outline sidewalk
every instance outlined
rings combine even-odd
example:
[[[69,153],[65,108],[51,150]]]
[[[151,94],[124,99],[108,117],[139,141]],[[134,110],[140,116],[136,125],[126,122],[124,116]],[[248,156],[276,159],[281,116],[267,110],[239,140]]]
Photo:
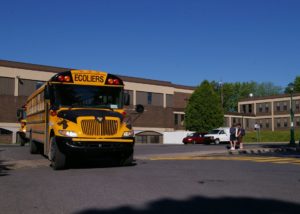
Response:
[[[248,143],[244,144],[244,148],[243,150],[237,149],[232,151],[225,148],[222,150],[219,149],[206,151],[181,152],[173,153],[149,154],[141,155],[135,155],[136,160],[137,159],[144,160],[151,158],[160,157],[168,158],[175,157],[186,157],[209,156],[213,156],[236,155],[282,155],[286,156],[299,157],[300,159],[300,150],[295,147],[290,147],[287,142],[270,142],[266,143],[259,143],[261,144],[253,143]]]

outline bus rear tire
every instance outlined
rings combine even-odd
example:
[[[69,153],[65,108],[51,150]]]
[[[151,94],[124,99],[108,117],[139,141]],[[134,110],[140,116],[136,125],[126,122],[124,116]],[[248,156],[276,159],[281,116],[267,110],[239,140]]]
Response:
[[[38,146],[36,142],[32,140],[32,136],[30,135],[29,143],[30,145],[30,153],[33,154],[38,154],[39,152]]]
[[[51,137],[50,141],[51,147],[51,151],[49,159],[51,160],[51,166],[54,170],[58,170],[65,169],[66,167],[66,163],[67,159],[65,154],[60,151],[55,140],[55,137]]]

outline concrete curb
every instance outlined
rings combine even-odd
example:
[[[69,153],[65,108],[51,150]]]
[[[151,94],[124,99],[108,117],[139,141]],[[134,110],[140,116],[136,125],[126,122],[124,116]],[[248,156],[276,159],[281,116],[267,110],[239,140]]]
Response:
[[[300,157],[300,152],[298,147],[280,147],[278,148],[255,148],[242,150],[238,150],[228,151],[228,153],[232,155],[243,154],[263,154],[272,153],[277,154],[279,153],[283,155],[286,155]]]
[[[231,151],[232,150],[224,150],[202,151],[189,152],[179,153],[171,153],[157,154],[137,155],[133,158],[143,160],[147,160],[153,158],[161,157],[165,158],[180,157],[190,156],[191,157],[212,156],[237,155],[253,155],[272,154],[283,155],[287,156],[298,157],[300,158],[300,151],[296,150],[299,148],[284,146],[276,148],[266,148],[258,147],[249,149],[245,149],[241,150],[239,149]]]

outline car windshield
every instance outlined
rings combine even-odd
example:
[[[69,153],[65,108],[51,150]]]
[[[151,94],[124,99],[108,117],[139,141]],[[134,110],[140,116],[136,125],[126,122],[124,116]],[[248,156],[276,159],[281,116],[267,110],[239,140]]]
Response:
[[[58,85],[53,85],[52,89],[52,102],[55,106],[62,107],[78,107],[101,108],[106,108],[115,109],[123,107],[122,96],[123,88],[114,87],[114,88],[110,87],[88,86],[80,85],[76,85],[56,84]]]
[[[208,133],[211,134],[217,134],[221,131],[219,129],[215,129],[213,130],[212,130]]]
[[[195,133],[190,133],[186,135],[188,136],[186,137],[193,137]]]

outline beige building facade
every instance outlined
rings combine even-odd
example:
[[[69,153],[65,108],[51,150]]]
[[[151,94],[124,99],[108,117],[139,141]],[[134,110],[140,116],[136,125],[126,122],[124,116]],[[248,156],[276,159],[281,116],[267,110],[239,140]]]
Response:
[[[286,94],[273,96],[261,97],[254,97],[241,100],[238,103],[238,113],[226,114],[225,117],[225,123],[229,126],[234,123],[241,123],[245,128],[249,130],[254,129],[254,125],[257,124],[259,125],[261,130],[268,130],[272,131],[281,130],[285,130],[290,129],[292,124],[296,129],[300,129],[300,94],[298,93],[293,95],[292,101],[290,94]],[[294,121],[291,121],[291,106],[293,109],[294,117]]]
[[[124,76],[119,76],[124,80],[125,88],[130,95],[131,99],[130,107],[127,107],[127,112],[132,115],[133,124],[136,134],[136,141],[142,143],[162,143],[162,133],[166,131],[171,131],[184,130],[184,110],[187,104],[189,98],[195,89],[195,87],[177,85],[167,81],[154,80]],[[36,88],[37,83],[42,83],[48,80],[54,75],[59,72],[70,70],[70,68],[65,68],[32,64],[2,60],[0,60],[0,141],[9,142],[15,142],[16,132],[19,128],[19,124],[16,116],[16,112],[25,102],[27,98]],[[248,130],[253,130],[255,124],[259,124],[262,130],[269,130],[273,131],[290,129],[291,125],[290,113],[291,103],[291,99],[290,95],[279,95],[281,96],[255,97],[240,100],[238,103],[238,112],[234,113],[226,113],[224,116],[224,126],[230,126],[235,123],[240,123]],[[294,94],[293,99],[294,120],[293,124],[295,128],[300,128],[300,94]],[[146,111],[142,114],[135,113],[134,109],[137,104],[143,104]]]

